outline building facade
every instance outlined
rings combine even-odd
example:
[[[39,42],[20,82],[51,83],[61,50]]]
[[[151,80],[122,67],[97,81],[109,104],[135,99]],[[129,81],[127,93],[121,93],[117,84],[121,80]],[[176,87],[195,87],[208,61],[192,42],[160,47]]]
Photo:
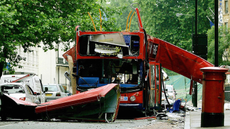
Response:
[[[219,2],[223,3],[221,4],[222,6],[223,12],[222,10],[223,18],[223,25],[224,25],[229,28],[230,26],[229,21],[230,23],[229,19],[230,21],[230,14],[229,16],[230,11],[229,8],[230,5],[229,0],[223,0]]]
[[[21,57],[25,57],[26,59],[21,61],[19,64],[24,67],[20,68],[15,68],[15,72],[18,73],[32,73],[37,74],[42,81],[43,84],[52,84],[56,83],[57,84],[61,84],[64,86],[66,86],[70,84],[70,82],[65,78],[64,73],[69,70],[68,66],[68,62],[62,57],[63,51],[60,51],[64,48],[60,45],[58,51],[53,50],[49,50],[46,52],[41,48],[43,47],[41,44],[41,47],[35,47],[31,48],[32,52],[23,53],[23,49],[21,46],[17,51],[18,53]]]

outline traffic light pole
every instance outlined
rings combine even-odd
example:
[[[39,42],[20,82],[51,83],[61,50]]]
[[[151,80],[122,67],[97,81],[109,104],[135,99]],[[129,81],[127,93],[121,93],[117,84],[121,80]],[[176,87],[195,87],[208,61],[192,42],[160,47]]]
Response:
[[[197,107],[197,84],[194,80],[193,84],[193,88],[192,101],[194,107]],[[195,0],[195,36],[193,37],[194,39],[194,41],[193,44],[195,41],[196,45],[198,41],[197,34],[197,0]],[[197,51],[193,50],[195,54],[197,53],[195,52]]]
[[[215,66],[218,67],[218,4],[219,0],[215,0]]]
[[[197,107],[197,82],[194,81],[193,84],[193,88],[192,101],[194,107]]]

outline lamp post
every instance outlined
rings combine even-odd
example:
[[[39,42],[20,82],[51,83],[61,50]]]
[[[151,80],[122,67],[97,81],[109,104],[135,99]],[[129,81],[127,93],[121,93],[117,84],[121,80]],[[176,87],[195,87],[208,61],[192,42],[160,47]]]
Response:
[[[218,67],[218,2],[220,1],[216,0],[215,1],[215,24],[214,22],[215,26],[215,66]]]

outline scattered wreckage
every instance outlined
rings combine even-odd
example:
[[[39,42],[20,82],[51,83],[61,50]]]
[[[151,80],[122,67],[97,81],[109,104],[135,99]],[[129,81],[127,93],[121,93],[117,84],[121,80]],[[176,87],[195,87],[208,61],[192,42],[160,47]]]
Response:
[[[53,118],[57,119],[66,120],[76,120],[91,121],[108,122],[112,122],[116,119],[118,112],[120,100],[120,90],[119,85],[115,84],[109,84],[106,86],[94,89],[81,93],[66,97],[40,104],[36,104],[16,99],[4,93],[1,94],[1,103],[2,101],[1,110],[1,116],[2,120],[6,120],[8,118],[16,118],[34,120],[48,120]]]
[[[32,97],[28,98],[25,98],[21,100],[32,102],[36,101],[36,103],[44,103],[45,101],[45,94],[43,90],[43,86],[41,81],[37,75],[32,73],[22,74],[17,73],[15,74],[10,74],[2,75],[0,81],[0,92],[5,92],[5,93],[9,91],[9,93],[11,89],[12,93],[17,91],[17,88],[24,87],[21,93],[27,93],[28,91],[28,95]],[[20,87],[16,86],[18,85],[22,85]],[[15,84],[15,88],[14,86],[13,84]],[[31,98],[32,100],[29,99]],[[8,85],[10,86],[7,86]],[[19,91],[20,93],[20,90]]]

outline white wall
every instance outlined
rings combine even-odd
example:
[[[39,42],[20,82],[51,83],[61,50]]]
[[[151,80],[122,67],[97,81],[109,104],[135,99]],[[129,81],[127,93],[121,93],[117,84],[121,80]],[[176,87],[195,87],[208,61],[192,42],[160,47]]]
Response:
[[[64,74],[66,71],[69,72],[69,68],[67,67],[58,67],[57,65],[56,69],[56,73],[57,83],[65,85],[69,85],[70,84],[69,80],[67,80],[65,76],[64,75]],[[59,78],[59,82],[58,83],[58,78]],[[59,73],[59,77],[58,76]]]
[[[55,77],[56,73],[56,61],[55,50],[49,50],[46,52],[43,51],[42,46],[44,45],[41,45],[41,49],[40,47],[38,52],[39,56],[39,68],[38,75],[40,79],[41,79],[43,84],[52,83],[56,83],[53,81],[57,79]]]
[[[42,81],[43,84],[52,83],[56,83],[65,84],[69,85],[70,84],[69,80],[66,79],[64,75],[65,71],[67,71],[69,72],[68,64],[62,65],[57,66],[56,62],[57,60],[57,56],[63,58],[62,55],[63,54],[66,52],[62,51],[63,47],[63,45],[60,45],[59,47],[59,51],[51,50],[49,50],[46,52],[42,49],[43,45],[41,42],[41,48],[35,47],[30,49],[34,51],[29,53],[24,53],[23,50],[23,48],[19,47],[19,49],[17,50],[20,56],[25,57],[26,57],[26,61],[22,60],[19,64],[23,66],[23,68],[15,68],[15,72],[24,72],[33,73],[37,74]],[[59,77],[58,79],[58,75],[59,73]],[[70,44],[73,45],[74,43]],[[65,58],[64,61],[65,63]],[[58,80],[59,78],[59,82]]]
[[[24,49],[22,47],[18,47],[17,52],[18,52],[18,56],[19,54],[22,58],[26,58],[26,60],[23,60],[18,64],[22,66],[22,68],[17,68],[19,67],[14,68],[15,70],[15,72],[20,72],[33,73],[37,74],[38,72],[38,64],[39,66],[38,62],[39,64],[38,55],[39,57],[38,53],[38,49],[37,47],[29,48],[33,51],[32,52],[26,53],[23,52]]]
[[[38,62],[39,64],[38,55],[38,49],[37,47],[29,48],[33,51],[32,52],[26,53],[23,52],[24,49],[22,47],[18,47],[17,51],[19,55],[23,58],[26,58],[26,60],[23,60],[18,64],[24,67],[22,69],[16,68],[14,68],[16,72],[24,72],[33,73],[37,74],[38,72],[38,68],[39,70],[38,65],[39,67]]]
[[[26,60],[24,61],[23,59],[19,64],[23,66],[22,68],[14,68],[15,70],[15,72],[19,72],[34,73],[38,75],[41,80],[42,80],[43,84],[48,83],[54,83],[55,76],[56,72],[56,60],[55,51],[53,50],[49,50],[46,52],[44,52],[42,48],[35,47],[29,48],[34,52],[30,52],[24,53],[23,50],[25,50],[21,47],[19,47],[17,51],[20,56],[24,58],[25,56]],[[42,44],[41,46],[43,46]]]

